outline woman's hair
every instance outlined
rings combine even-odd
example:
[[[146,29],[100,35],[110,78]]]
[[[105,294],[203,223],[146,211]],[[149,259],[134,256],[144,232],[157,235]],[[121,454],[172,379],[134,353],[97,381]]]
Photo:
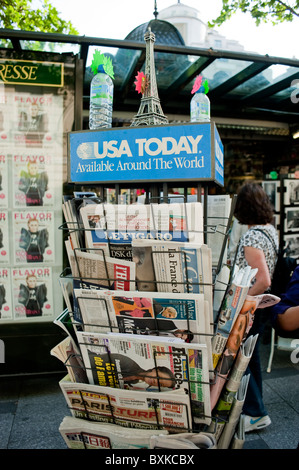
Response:
[[[164,366],[156,366],[158,367],[153,367],[153,368],[146,371],[146,372],[150,372],[154,370],[156,371],[158,378],[158,373],[159,371],[164,374],[169,376],[165,379],[166,378],[159,378],[162,380],[169,380],[170,383],[169,388],[173,388],[174,387],[176,382],[175,377],[172,371],[166,367]],[[146,376],[146,374],[143,375]],[[159,384],[159,381],[158,382]]]
[[[271,223],[273,216],[273,209],[268,196],[259,183],[247,183],[240,188],[238,195],[234,214],[235,216],[241,224],[250,225],[264,224]]]

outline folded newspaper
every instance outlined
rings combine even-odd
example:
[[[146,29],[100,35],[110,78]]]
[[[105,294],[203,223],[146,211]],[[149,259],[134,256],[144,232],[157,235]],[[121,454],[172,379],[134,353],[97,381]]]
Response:
[[[107,423],[98,423],[68,416],[65,416],[59,427],[59,431],[68,448],[73,449],[150,449],[150,440],[155,431],[143,429],[127,429],[118,425]],[[167,434],[167,431],[160,431],[159,434]]]
[[[185,343],[181,340],[171,338],[114,333],[106,334],[78,331],[77,336],[86,370],[89,383],[99,385],[133,390],[148,391],[166,391],[182,389],[188,394],[191,400],[193,418],[195,422],[210,424],[211,418],[208,360],[208,354],[206,345]]]
[[[246,396],[250,374],[243,376],[241,381],[240,386],[234,398],[230,412],[227,420],[224,425],[224,428],[218,441],[217,447],[220,449],[227,449],[232,442],[234,434],[241,416],[242,411]]]
[[[86,282],[91,283],[106,288],[111,288],[117,290],[133,290],[135,287],[135,263],[131,261],[119,260],[115,258],[106,257],[102,254],[95,254],[86,252],[79,249],[72,250],[70,244],[67,240],[65,243],[71,270],[72,275],[74,278],[78,278]]]
[[[78,418],[101,422],[108,422],[126,427],[145,429],[158,429],[167,430],[173,433],[180,432],[187,432],[192,430],[192,419],[190,401],[190,397],[181,390],[157,393],[148,391],[142,392],[95,385],[76,383],[70,382],[68,375],[59,382],[59,383],[67,404],[73,416]]]
[[[212,433],[202,432],[196,433],[188,433],[172,435],[155,435],[151,437],[150,442],[150,449],[174,449],[178,450],[189,449],[217,449],[217,445],[215,437]]]
[[[213,363],[215,369],[223,351],[229,335],[235,321],[243,305],[249,289],[251,281],[254,277],[256,275],[257,269],[253,269],[249,266],[244,269],[241,269],[237,271],[228,287],[220,310],[216,328],[216,333],[212,340]]]
[[[162,292],[183,293],[203,293],[208,302],[211,313],[211,323],[213,323],[212,310],[213,310],[212,299],[213,292],[212,279],[212,272],[211,249],[204,244],[200,245],[188,242],[184,243],[171,241],[151,240],[132,240],[132,250],[133,258],[136,263],[136,272],[137,288],[142,291],[146,290]]]

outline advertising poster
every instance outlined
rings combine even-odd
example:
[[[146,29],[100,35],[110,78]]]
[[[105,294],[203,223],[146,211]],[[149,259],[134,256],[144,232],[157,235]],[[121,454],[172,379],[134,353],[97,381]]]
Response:
[[[0,267],[0,321],[13,320],[13,306],[12,302],[11,283],[11,274],[10,269],[6,268]]]
[[[13,212],[14,253],[14,258],[15,264],[25,264],[29,265],[49,263],[54,263],[55,259],[54,242],[54,227],[55,229],[54,213],[51,211],[31,210],[33,211]]]
[[[23,268],[23,267],[12,269],[13,300],[14,312],[14,318],[17,320],[33,319],[37,320],[45,319],[49,320],[49,317],[52,317],[54,313],[52,285],[52,272],[51,268],[42,266],[42,267]]]
[[[8,226],[9,228],[8,216],[8,212],[6,211],[1,211],[0,209],[0,266],[5,264],[5,265],[9,264],[10,260],[10,256],[9,239],[10,241]]]
[[[22,208],[35,206],[52,207],[55,199],[54,195],[55,167],[52,156],[52,154],[49,150],[39,149],[29,152],[25,150],[22,152],[18,152],[13,155],[13,200],[15,208]]]
[[[8,206],[8,157],[6,153],[6,152],[1,150],[0,153],[0,209],[5,208],[5,210]]]

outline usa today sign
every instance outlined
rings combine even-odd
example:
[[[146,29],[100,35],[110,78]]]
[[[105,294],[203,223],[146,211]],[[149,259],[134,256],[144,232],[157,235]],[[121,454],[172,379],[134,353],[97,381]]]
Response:
[[[215,123],[211,123],[137,127],[104,129],[96,131],[78,131],[69,133],[69,181],[76,183],[115,183],[192,181],[213,181],[222,186],[224,182],[223,169],[224,161],[222,144]]]

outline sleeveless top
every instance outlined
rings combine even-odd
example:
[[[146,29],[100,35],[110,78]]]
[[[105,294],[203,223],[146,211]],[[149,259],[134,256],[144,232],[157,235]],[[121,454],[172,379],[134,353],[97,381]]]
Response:
[[[247,231],[240,239],[238,251],[236,259],[236,265],[241,269],[247,267],[248,265],[244,252],[244,247],[251,247],[259,249],[263,251],[265,256],[266,263],[268,267],[271,279],[272,279],[277,258],[277,254],[279,245],[277,231],[274,226],[269,224],[270,225],[256,225],[247,230]],[[262,230],[268,234],[264,235],[260,230]],[[267,235],[269,236],[271,240],[268,239]],[[255,278],[252,283],[254,285]],[[275,248],[274,248],[273,244],[274,242]],[[273,240],[273,243],[270,241]]]

